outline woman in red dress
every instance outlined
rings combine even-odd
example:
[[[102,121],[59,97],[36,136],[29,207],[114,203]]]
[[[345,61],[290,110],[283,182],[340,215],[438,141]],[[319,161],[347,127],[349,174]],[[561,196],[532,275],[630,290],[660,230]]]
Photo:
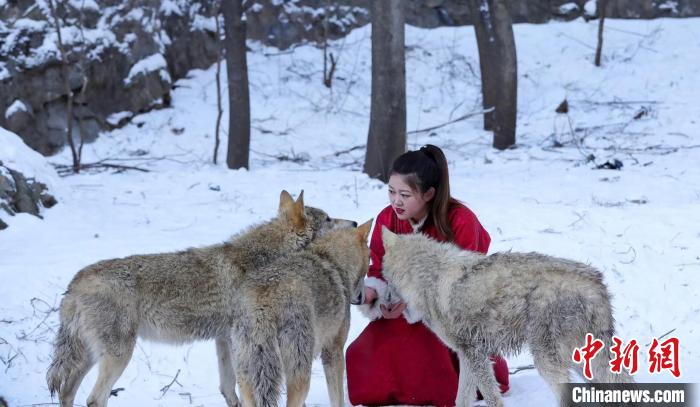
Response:
[[[395,160],[388,186],[390,203],[377,217],[370,245],[371,261],[365,285],[365,304],[361,306],[362,311],[372,320],[361,334],[346,350],[346,364],[349,399],[353,405],[419,405],[454,406],[457,394],[459,364],[455,354],[451,351],[421,322],[404,313],[406,306],[402,301],[390,306],[379,305],[377,299],[385,292],[387,285],[382,276],[382,260],[384,252],[381,236],[382,225],[397,234],[422,233],[440,241],[450,241],[464,249],[486,253],[491,239],[473,212],[450,195],[447,162],[441,149],[432,145],[427,145],[418,150],[405,153]],[[499,356],[492,356],[495,376],[503,393],[509,389],[506,360]]]

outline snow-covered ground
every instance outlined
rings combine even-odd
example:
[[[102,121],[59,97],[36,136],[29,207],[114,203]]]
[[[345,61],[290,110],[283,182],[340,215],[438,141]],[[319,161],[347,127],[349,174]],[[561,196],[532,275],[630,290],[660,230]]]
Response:
[[[700,300],[700,103],[700,19],[662,19],[649,21],[606,20],[603,68],[592,66],[597,23],[573,22],[515,26],[519,68],[518,148],[505,151],[494,150],[478,116],[427,132],[409,133],[409,149],[429,142],[443,147],[450,162],[453,194],[474,210],[493,237],[491,250],[537,251],[587,262],[602,270],[613,294],[619,337],[641,343],[639,382],[677,381],[668,372],[654,375],[647,372],[646,344],[669,331],[680,340],[681,382],[700,382]],[[216,104],[214,69],[196,71],[177,83],[171,108],[134,117],[131,125],[104,135],[84,149],[84,163],[107,159],[150,171],[84,173],[56,180],[59,205],[43,213],[43,220],[28,215],[0,216],[11,226],[0,234],[0,393],[14,406],[51,403],[44,377],[49,361],[61,296],[73,275],[81,268],[98,260],[135,254],[168,251],[220,242],[245,226],[274,216],[280,190],[305,191],[306,203],[324,208],[333,216],[364,221],[373,217],[387,204],[386,187],[361,173],[369,119],[370,91],[370,27],[366,27],[331,45],[339,60],[332,91],[322,85],[322,51],[306,45],[284,53],[253,44],[249,59],[253,124],[250,171],[225,168],[225,141],[220,150],[219,165],[211,164]],[[447,122],[480,108],[477,45],[471,27],[425,30],[407,27],[408,130],[415,131]],[[114,406],[225,406],[219,393],[214,344],[209,341],[178,347],[140,341],[130,364],[115,387],[126,388],[109,402]],[[504,399],[507,406],[555,405],[554,396],[534,370],[525,370],[511,376],[511,389]],[[320,363],[315,363],[308,405],[329,404]],[[93,368],[78,392],[77,402],[83,405],[97,375]],[[356,338],[368,321],[354,311],[350,340]],[[512,369],[532,362],[526,352],[508,359]],[[593,168],[617,158],[625,165],[620,171]],[[54,163],[70,164],[68,150],[47,160]],[[569,116],[554,111],[565,98],[569,101]]]

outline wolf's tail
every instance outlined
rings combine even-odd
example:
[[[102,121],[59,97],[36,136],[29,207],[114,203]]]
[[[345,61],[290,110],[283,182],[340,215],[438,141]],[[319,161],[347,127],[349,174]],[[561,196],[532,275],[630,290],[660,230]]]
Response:
[[[81,374],[89,364],[89,352],[85,345],[76,332],[76,322],[77,317],[74,306],[67,296],[62,303],[61,310],[61,321],[54,345],[54,355],[46,376],[48,387],[52,396],[56,393],[62,395],[66,389],[65,386],[72,382],[71,386],[80,385],[73,382]]]
[[[237,374],[241,381],[242,387],[241,391],[251,394],[257,407],[277,407],[280,396],[280,388],[282,380],[282,359],[278,339],[274,331],[267,327],[255,327],[246,335],[237,338],[236,343]]]

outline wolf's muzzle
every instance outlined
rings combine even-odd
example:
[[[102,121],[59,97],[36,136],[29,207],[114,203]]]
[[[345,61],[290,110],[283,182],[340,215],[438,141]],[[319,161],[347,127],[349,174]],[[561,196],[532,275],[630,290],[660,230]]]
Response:
[[[365,285],[361,284],[358,289],[356,289],[354,294],[349,302],[353,305],[360,305],[364,304],[365,300],[364,290],[364,286]]]

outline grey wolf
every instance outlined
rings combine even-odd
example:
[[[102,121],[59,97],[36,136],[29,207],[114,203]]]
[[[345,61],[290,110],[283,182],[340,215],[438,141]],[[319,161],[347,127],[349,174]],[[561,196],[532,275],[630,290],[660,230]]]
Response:
[[[344,347],[350,324],[350,303],[357,304],[362,300],[363,278],[367,272],[369,257],[367,238],[372,224],[371,220],[356,229],[346,229],[331,231],[311,244],[301,252],[282,257],[245,279],[237,295],[246,318],[237,319],[231,332],[236,353],[236,370],[243,406],[277,407],[283,376],[286,382],[287,406],[303,406],[309,389],[312,360],[320,354],[323,365],[331,403],[335,407],[343,406]]]
[[[304,248],[317,237],[334,228],[356,226],[355,222],[332,219],[322,210],[304,206],[302,192],[296,202],[285,190],[281,192],[277,217],[239,233],[224,243],[170,253],[140,255],[102,261],[86,267],[77,273],[68,286],[60,307],[60,326],[55,342],[54,357],[47,373],[47,383],[52,395],[57,392],[61,406],[72,407],[76,392],[84,376],[95,363],[99,363],[98,379],[87,401],[89,407],[106,407],[111,389],[130,361],[137,337],[181,345],[197,340],[215,339],[220,373],[220,389],[230,407],[238,405],[235,389],[235,376],[229,330],[239,316],[235,308],[238,288],[242,280],[279,256]]]
[[[614,331],[614,323],[608,290],[599,271],[585,264],[536,253],[497,253],[489,256],[463,250],[452,244],[436,242],[422,235],[396,235],[385,228],[382,233],[385,249],[383,274],[389,284],[407,304],[409,314],[420,318],[444,343],[458,354],[460,366],[457,406],[470,406],[477,386],[489,406],[503,406],[487,355],[518,353],[524,345],[528,345],[538,371],[560,398],[559,384],[569,382],[569,368],[581,368],[572,361],[572,350],[583,345],[587,333],[591,333],[610,347]],[[593,378],[603,382],[626,382],[632,379],[626,375],[613,375],[608,369],[608,358],[599,354],[592,362]]]

